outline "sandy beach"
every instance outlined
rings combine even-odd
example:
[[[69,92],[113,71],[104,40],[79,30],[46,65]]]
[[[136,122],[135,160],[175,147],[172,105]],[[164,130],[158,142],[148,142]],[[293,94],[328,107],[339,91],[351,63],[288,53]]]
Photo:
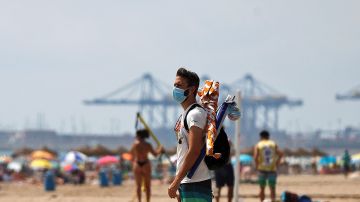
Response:
[[[86,185],[82,186],[66,185],[58,186],[55,192],[45,192],[41,185],[31,185],[23,183],[1,184],[0,195],[0,201],[5,202],[43,202],[47,201],[62,202],[87,202],[98,201],[109,202],[122,201],[127,202],[131,201],[134,191],[134,182],[128,179],[122,186],[118,187],[101,188],[95,185]],[[286,190],[300,194],[306,194],[312,197],[316,200],[334,202],[360,202],[360,179],[346,179],[341,175],[319,175],[315,176],[309,175],[298,175],[296,176],[280,176],[278,184],[278,196],[281,192]],[[240,197],[245,202],[258,202],[257,196],[258,188],[256,184],[242,184],[240,186]],[[167,185],[154,181],[153,188],[152,201],[156,202],[175,201],[167,198]],[[223,196],[222,201],[227,201]],[[226,193],[225,188],[222,193]]]

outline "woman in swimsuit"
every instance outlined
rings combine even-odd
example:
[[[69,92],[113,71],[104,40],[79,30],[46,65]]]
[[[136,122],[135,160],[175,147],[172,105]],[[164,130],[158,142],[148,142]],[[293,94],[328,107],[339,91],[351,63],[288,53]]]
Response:
[[[161,154],[164,150],[162,146],[158,147],[156,151],[153,149],[152,145],[145,140],[145,139],[149,137],[149,134],[147,130],[138,130],[136,133],[136,139],[133,145],[132,144],[131,152],[133,156],[133,170],[135,178],[136,184],[137,190],[136,188],[137,193],[138,201],[141,202],[141,187],[144,180],[144,184],[146,193],[146,201],[148,202],[150,201],[151,187],[151,165],[148,159],[148,152],[155,156]]]

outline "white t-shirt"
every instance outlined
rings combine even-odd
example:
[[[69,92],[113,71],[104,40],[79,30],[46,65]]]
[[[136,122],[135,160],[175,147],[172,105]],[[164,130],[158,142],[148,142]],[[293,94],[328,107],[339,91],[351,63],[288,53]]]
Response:
[[[183,164],[187,153],[189,148],[188,137],[188,133],[184,126],[184,122],[185,116],[188,111],[192,105],[183,112],[178,133],[177,156],[177,169],[176,174],[178,174],[180,168]],[[207,121],[207,113],[203,108],[199,107],[195,107],[188,113],[187,118],[187,122],[189,130],[193,126],[200,127],[198,128],[204,129],[206,125]],[[190,183],[204,181],[210,179],[210,172],[207,166],[203,159],[191,179],[185,177],[180,183]],[[203,135],[205,137],[205,131]],[[200,144],[199,147],[203,147]]]

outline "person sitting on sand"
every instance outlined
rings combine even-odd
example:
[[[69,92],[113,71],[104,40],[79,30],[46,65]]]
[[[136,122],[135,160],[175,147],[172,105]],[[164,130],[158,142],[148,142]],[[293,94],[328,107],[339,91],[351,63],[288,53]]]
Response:
[[[161,146],[155,151],[150,143],[145,140],[149,137],[149,132],[146,130],[138,130],[136,133],[136,139],[130,151],[133,157],[133,170],[135,178],[136,184],[136,189],[137,197],[139,202],[141,201],[141,188],[143,183],[144,183],[146,194],[146,201],[149,202],[151,193],[151,166],[150,162],[148,158],[148,154],[150,153],[155,156],[160,155],[163,151],[163,147]]]

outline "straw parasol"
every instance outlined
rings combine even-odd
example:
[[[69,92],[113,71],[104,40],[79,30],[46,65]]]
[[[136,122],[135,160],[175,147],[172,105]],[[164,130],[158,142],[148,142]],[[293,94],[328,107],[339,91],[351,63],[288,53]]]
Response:
[[[115,154],[114,152],[102,145],[97,145],[92,151],[95,156],[113,155]]]
[[[57,152],[55,150],[48,148],[50,147],[45,146],[43,147],[39,150],[45,151],[51,154],[55,157],[57,157]]]
[[[324,156],[328,155],[328,154],[322,151],[317,148],[313,148],[313,150],[311,152],[312,155],[315,156]]]
[[[284,148],[286,149],[283,149],[283,152],[285,156],[294,156],[294,152],[288,148]]]
[[[90,146],[86,145],[86,146],[79,147],[71,150],[76,151],[78,151],[86,155],[91,156],[92,154],[92,148]]]
[[[293,153],[294,156],[299,156],[297,157],[304,156],[311,156],[312,155],[311,152],[308,151],[303,148],[300,148],[298,149],[294,152]]]
[[[30,148],[26,147],[21,147],[23,148],[20,148],[14,151],[15,152],[11,155],[14,157],[23,156],[30,155],[34,150]]]
[[[109,149],[102,145],[98,145],[95,147],[88,147],[90,146],[81,147],[74,150],[77,151],[78,151],[83,153],[89,156],[99,156],[110,155],[114,155],[117,153]]]
[[[124,153],[128,152],[128,149],[124,148],[126,147],[120,146],[118,148],[114,150],[115,155],[116,154],[120,154],[120,155]]]

